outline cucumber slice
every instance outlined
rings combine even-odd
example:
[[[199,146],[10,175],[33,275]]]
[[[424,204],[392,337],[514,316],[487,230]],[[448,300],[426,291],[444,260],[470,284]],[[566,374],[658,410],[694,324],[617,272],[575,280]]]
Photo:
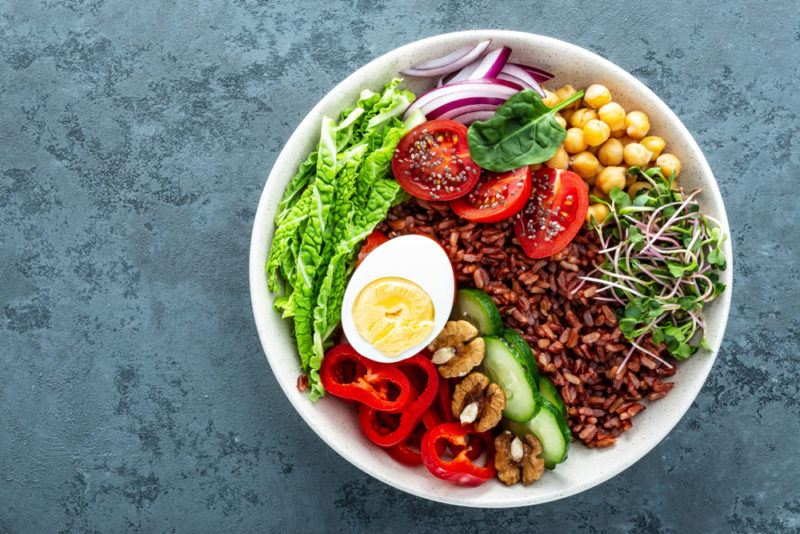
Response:
[[[567,413],[566,407],[560,394],[557,389],[548,378],[541,376],[538,381],[539,391],[542,397],[559,409],[565,417]]]
[[[478,329],[481,336],[492,335],[500,335],[504,329],[501,316],[491,297],[482,291],[475,289],[462,289],[457,291],[456,301],[451,314],[451,319],[456,320],[466,320],[471,323]]]
[[[548,469],[554,469],[556,465],[566,460],[571,438],[566,419],[555,406],[548,401],[543,399],[541,403],[541,408],[536,416],[526,423],[520,423],[509,421],[505,424],[509,430],[521,437],[530,432],[541,442],[545,464]]]
[[[506,395],[506,404],[503,414],[505,418],[519,422],[526,422],[536,415],[541,405],[539,392],[530,370],[528,360],[502,338],[494,336],[484,336],[485,354],[481,367],[483,371],[492,382],[500,385]]]
[[[504,332],[503,337],[518,353],[522,355],[524,360],[528,362],[527,367],[534,380],[534,384],[538,384],[539,376],[539,370],[533,353],[527,341],[515,330],[508,328]]]

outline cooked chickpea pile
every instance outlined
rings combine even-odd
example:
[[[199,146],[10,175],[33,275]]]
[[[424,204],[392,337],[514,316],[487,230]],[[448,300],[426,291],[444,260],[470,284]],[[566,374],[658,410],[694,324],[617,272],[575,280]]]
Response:
[[[591,194],[608,199],[608,193],[615,187],[626,190],[632,198],[644,189],[650,189],[650,184],[627,175],[627,168],[633,166],[646,167],[659,166],[666,177],[674,172],[676,177],[680,175],[681,163],[675,155],[664,152],[665,142],[663,138],[648,134],[650,130],[649,118],[644,112],[635,110],[627,112],[621,105],[613,101],[611,91],[602,84],[593,84],[587,88],[583,99],[558,113],[555,118],[567,131],[567,135],[561,147],[551,159],[544,163],[545,167],[571,170],[584,179],[591,188]],[[544,103],[552,107],[575,93],[576,89],[567,84],[553,92],[545,89]],[[599,203],[590,205],[587,215],[587,222],[604,220],[609,214],[608,207]]]

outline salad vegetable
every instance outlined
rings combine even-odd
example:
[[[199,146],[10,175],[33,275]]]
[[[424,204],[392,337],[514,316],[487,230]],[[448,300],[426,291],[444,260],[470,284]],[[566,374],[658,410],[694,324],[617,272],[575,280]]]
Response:
[[[477,465],[469,455],[473,440],[479,439],[485,449],[491,449],[492,438],[490,432],[476,433],[471,425],[464,426],[459,423],[444,423],[431,429],[424,435],[421,446],[421,454],[423,463],[434,476],[464,486],[477,486],[494,477],[496,473],[491,455],[483,465]],[[460,450],[451,460],[443,456],[444,451],[442,445],[458,446]]]
[[[593,196],[594,201],[609,207],[610,217],[593,225],[602,245],[602,262],[595,263],[595,271],[582,279],[600,284],[601,299],[623,306],[619,326],[632,346],[619,369],[621,373],[634,350],[640,350],[661,361],[659,356],[643,348],[640,342],[649,335],[655,343],[665,343],[670,354],[678,359],[688,358],[706,343],[700,334],[705,326],[700,314],[704,305],[717,297],[726,288],[719,280],[719,272],[727,267],[723,247],[726,236],[721,232],[719,221],[701,212],[697,198],[701,190],[695,190],[687,194],[682,189],[676,190],[675,174],[667,178],[657,166],[646,170],[633,166],[627,172],[651,187],[640,188],[634,198],[618,188],[611,189],[609,201]]]
[[[499,108],[491,119],[474,123],[470,126],[468,136],[470,152],[473,160],[482,168],[497,172],[509,171],[520,167],[544,162],[550,159],[559,149],[566,136],[566,130],[555,118],[556,113],[581,99],[584,92],[577,92],[553,107],[547,106],[537,92],[530,90],[523,90],[510,98]]]
[[[418,372],[422,375],[418,383],[414,385],[415,391],[414,399],[394,418],[388,417],[380,418],[384,414],[373,408],[363,403],[359,408],[359,422],[366,437],[379,446],[388,447],[402,443],[409,437],[436,398],[439,386],[439,375],[427,354],[419,354],[413,357],[398,363],[396,367],[410,378]]]
[[[359,244],[385,216],[389,208],[399,199],[405,198],[397,182],[388,177],[392,155],[397,144],[407,131],[425,118],[412,113],[405,123],[397,119],[415,98],[412,92],[399,89],[400,79],[395,79],[386,86],[381,94],[367,90],[363,91],[356,105],[341,114],[338,124],[330,118],[323,118],[319,146],[302,165],[285,192],[278,209],[275,234],[265,270],[270,291],[281,293],[275,300],[275,306],[287,317],[293,318],[301,365],[307,373],[311,398],[315,399],[323,394],[318,374],[326,343],[338,323],[346,276],[354,266]]]
[[[372,361],[358,354],[350,345],[341,344],[328,351],[320,369],[321,381],[327,391],[338,397],[359,402],[370,408],[390,413],[396,413],[404,410],[409,403],[417,402],[417,400],[412,401],[413,393],[411,384],[407,376],[395,366]]]

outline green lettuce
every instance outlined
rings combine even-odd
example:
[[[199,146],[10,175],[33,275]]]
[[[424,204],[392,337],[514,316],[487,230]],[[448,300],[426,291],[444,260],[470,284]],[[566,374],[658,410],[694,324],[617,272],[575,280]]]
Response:
[[[416,112],[405,124],[398,118],[415,98],[413,93],[399,88],[400,79],[394,79],[379,94],[365,88],[354,105],[342,111],[336,123],[330,118],[323,119],[319,146],[300,167],[284,192],[275,216],[276,230],[265,270],[270,292],[278,293],[273,304],[284,316],[293,318],[301,366],[308,375],[311,399],[315,400],[324,394],[318,372],[328,340],[339,323],[343,296],[347,279],[354,266],[360,244],[386,216],[389,208],[408,197],[394,180],[388,178],[393,152],[404,133],[425,118]]]
[[[294,304],[294,315],[295,335],[302,366],[307,370],[313,350],[312,308],[315,272],[319,266],[321,259],[322,240],[327,231],[330,209],[335,196],[336,161],[337,155],[335,138],[336,132],[334,121],[325,116],[322,121],[321,133],[319,146],[316,177],[311,187],[311,211],[302,236],[297,258],[297,269],[292,297]]]

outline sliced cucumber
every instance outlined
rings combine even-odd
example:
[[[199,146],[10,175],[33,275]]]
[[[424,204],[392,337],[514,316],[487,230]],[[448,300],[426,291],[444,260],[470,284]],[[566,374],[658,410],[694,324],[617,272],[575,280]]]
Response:
[[[565,417],[567,413],[566,407],[560,394],[557,389],[550,380],[543,376],[541,376],[538,381],[540,394],[544,399],[548,401],[561,411],[561,412]]]
[[[541,443],[543,451],[542,455],[547,469],[554,469],[557,464],[561,463],[566,459],[571,438],[566,419],[555,406],[548,401],[543,399],[541,403],[541,408],[536,416],[526,423],[519,423],[510,421],[506,423],[509,430],[521,437],[529,433],[533,434]]]
[[[534,384],[538,384],[539,376],[539,370],[533,353],[527,341],[515,330],[508,328],[504,331],[503,337],[517,352],[521,354],[527,363],[527,367],[534,380]]]
[[[540,397],[536,383],[530,371],[528,360],[502,338],[494,336],[484,336],[485,354],[481,367],[483,371],[492,382],[500,385],[506,395],[506,405],[503,413],[504,417],[513,421],[524,422],[529,420],[536,415],[540,407]]]
[[[475,289],[462,289],[457,291],[456,301],[451,314],[451,319],[456,320],[465,320],[473,324],[479,331],[480,335],[484,336],[489,335],[500,335],[504,329],[501,315],[490,296],[482,291]]]

